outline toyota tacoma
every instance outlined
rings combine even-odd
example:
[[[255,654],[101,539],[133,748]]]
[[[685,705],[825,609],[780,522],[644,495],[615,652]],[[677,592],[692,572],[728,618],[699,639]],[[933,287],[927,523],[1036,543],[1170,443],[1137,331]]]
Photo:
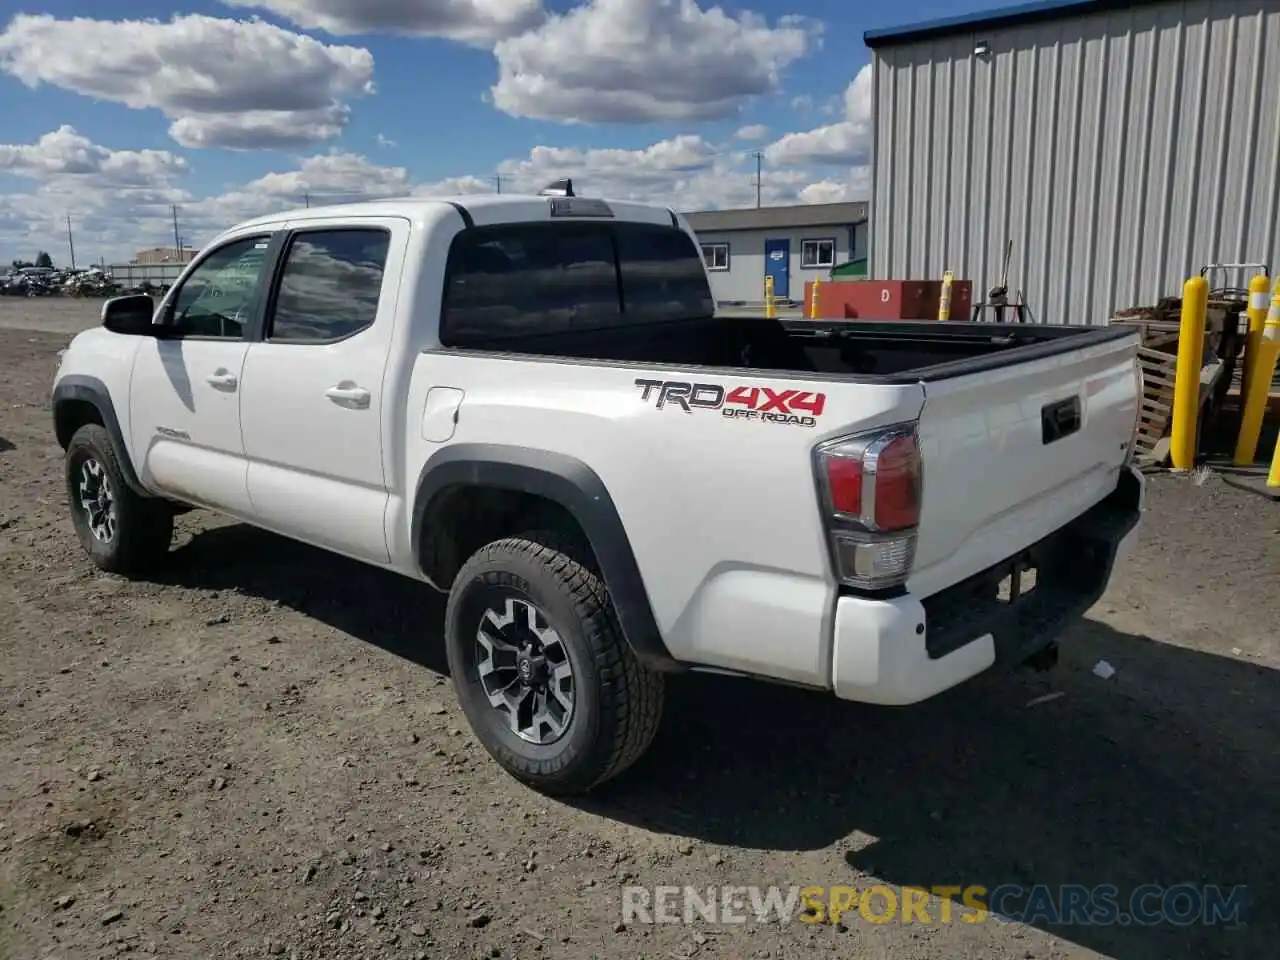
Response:
[[[208,244],[158,305],[145,295],[106,301],[100,327],[75,336],[56,373],[51,402],[75,530],[90,560],[103,570],[139,577],[166,558],[176,513],[200,507],[417,580],[448,595],[443,631],[452,681],[475,736],[506,771],[545,793],[581,793],[625,770],[646,751],[660,722],[665,679],[672,671],[709,671],[792,683],[855,701],[896,706],[922,701],[997,665],[1041,657],[1102,593],[1143,509],[1143,477],[1130,466],[1142,386],[1135,335],[1117,327],[795,320],[718,317],[698,243],[685,219],[665,206],[580,197],[565,182],[541,195],[394,200],[300,210],[243,222]]]

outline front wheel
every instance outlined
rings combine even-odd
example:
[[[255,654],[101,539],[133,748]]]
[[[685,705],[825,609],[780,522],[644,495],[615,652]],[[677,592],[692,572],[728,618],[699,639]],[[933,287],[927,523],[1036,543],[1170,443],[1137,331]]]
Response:
[[[660,722],[664,688],[662,675],[642,666],[624,639],[602,579],[576,559],[569,540],[551,531],[491,542],[469,559],[453,582],[446,613],[446,642],[449,666],[457,694],[471,726],[483,746],[506,771],[535,789],[551,795],[581,794],[624,771],[648,749]]]
[[[155,564],[168,552],[173,533],[173,513],[164,502],[142,497],[132,490],[125,480],[108,433],[101,425],[89,424],[78,429],[68,445],[65,456],[65,478],[73,523],[80,543],[94,564],[105,571],[127,575],[139,574]]]

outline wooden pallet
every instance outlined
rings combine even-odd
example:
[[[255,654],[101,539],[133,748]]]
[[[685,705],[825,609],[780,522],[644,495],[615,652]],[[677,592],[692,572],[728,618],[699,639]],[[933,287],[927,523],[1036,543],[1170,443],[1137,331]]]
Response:
[[[1167,299],[1155,307],[1142,307],[1116,311],[1109,324],[1133,327],[1138,330],[1143,347],[1172,354],[1176,353],[1180,328],[1180,300]],[[1225,332],[1230,322],[1239,316],[1240,304],[1226,301],[1210,301],[1206,314],[1204,357],[1208,358],[1217,355]]]
[[[1180,323],[1181,300],[1167,297],[1154,307],[1139,307],[1116,311],[1109,323],[1135,328],[1140,335],[1139,361],[1143,369],[1145,387],[1141,405],[1135,454],[1139,460],[1154,461],[1164,458],[1166,445],[1159,444],[1168,434],[1171,425]],[[1207,312],[1199,402],[1202,411],[1223,370],[1222,352],[1234,354],[1235,342],[1233,324],[1237,323],[1242,304],[1232,301],[1210,301]]]
[[[1144,391],[1141,403],[1135,454],[1140,459],[1153,459],[1155,447],[1168,431],[1171,423],[1177,355],[1145,347],[1139,347],[1138,356],[1144,379]]]

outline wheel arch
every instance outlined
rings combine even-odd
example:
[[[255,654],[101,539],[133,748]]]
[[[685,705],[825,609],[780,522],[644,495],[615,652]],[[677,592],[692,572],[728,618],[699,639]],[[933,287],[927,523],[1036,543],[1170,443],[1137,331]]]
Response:
[[[681,668],[662,640],[635,556],[617,508],[601,478],[583,461],[560,453],[511,445],[465,443],[448,446],[430,458],[421,471],[416,488],[412,519],[411,539],[416,566],[444,590],[450,585],[437,577],[441,565],[432,543],[444,531],[450,498],[460,491],[479,490],[501,495],[517,494],[562,510],[585,535],[613,603],[623,635],[636,656],[650,668],[670,671]],[[443,579],[451,581],[455,568]]]
[[[137,475],[126,445],[110,393],[104,383],[96,378],[79,374],[72,374],[61,378],[54,387],[51,403],[56,439],[64,451],[77,430],[88,423],[96,423],[107,431],[116,457],[126,481],[132,490],[141,496],[150,497],[154,496],[143,487]]]

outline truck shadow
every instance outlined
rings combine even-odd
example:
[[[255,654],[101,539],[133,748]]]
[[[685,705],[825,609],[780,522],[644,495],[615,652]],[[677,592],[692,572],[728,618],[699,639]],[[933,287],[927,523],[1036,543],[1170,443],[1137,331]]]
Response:
[[[1141,885],[1219,885],[1227,898],[1235,885],[1247,885],[1246,927],[1154,925],[1064,926],[1048,915],[1034,926],[1119,960],[1270,955],[1280,931],[1275,865],[1280,862],[1280,820],[1275,814],[1280,776],[1280,672],[1116,631],[1088,620],[1064,639],[1063,662],[1053,673],[991,676],[914,707],[897,711],[855,706],[793,690],[719,678],[680,678],[673,687],[662,733],[651,751],[626,778],[582,805],[591,811],[646,828],[732,846],[795,851],[847,844],[842,870],[783,881],[819,885],[967,886],[1085,886],[1114,885],[1121,910]],[[676,883],[714,883],[706,868],[692,864]],[[1091,666],[1105,656],[1119,671],[1109,682],[1091,675]],[[1027,899],[1014,895],[1002,904],[1005,912],[1026,909]],[[1051,690],[1065,695],[1033,706],[1026,704]],[[1159,896],[1138,904],[1144,911],[1159,907]]]
[[[160,582],[207,590],[231,590],[266,599],[299,612],[429,670],[447,676],[447,663],[441,635],[446,598],[424,584],[247,525],[234,523],[200,531],[185,545],[173,552],[168,567],[154,579]]]
[[[669,882],[702,885],[715,882],[921,886],[1115,886],[1122,910],[1133,891],[1144,884],[1246,885],[1251,903],[1243,930],[1199,925],[1057,925],[1047,918],[1033,924],[1063,939],[1122,960],[1272,955],[1280,929],[1276,864],[1280,863],[1280,736],[1280,672],[1118,631],[1088,620],[1063,640],[1063,662],[1053,673],[989,676],[915,707],[893,711],[844,703],[824,695],[742,680],[703,676],[673,677],[663,727],[647,756],[625,775],[574,805],[585,812],[655,831],[748,850],[790,853],[844,848],[841,865],[821,876],[735,876],[732,852],[717,871],[700,861],[678,861]],[[440,633],[445,599],[423,585],[246,526],[232,525],[204,531],[175,553],[163,581],[204,589],[232,589],[280,603],[439,674],[447,672]],[[1103,657],[1118,668],[1118,676],[1103,682],[1089,668]],[[999,906],[1016,911],[1026,902],[1015,896]],[[1034,705],[1028,703],[1051,690],[1063,696]]]

